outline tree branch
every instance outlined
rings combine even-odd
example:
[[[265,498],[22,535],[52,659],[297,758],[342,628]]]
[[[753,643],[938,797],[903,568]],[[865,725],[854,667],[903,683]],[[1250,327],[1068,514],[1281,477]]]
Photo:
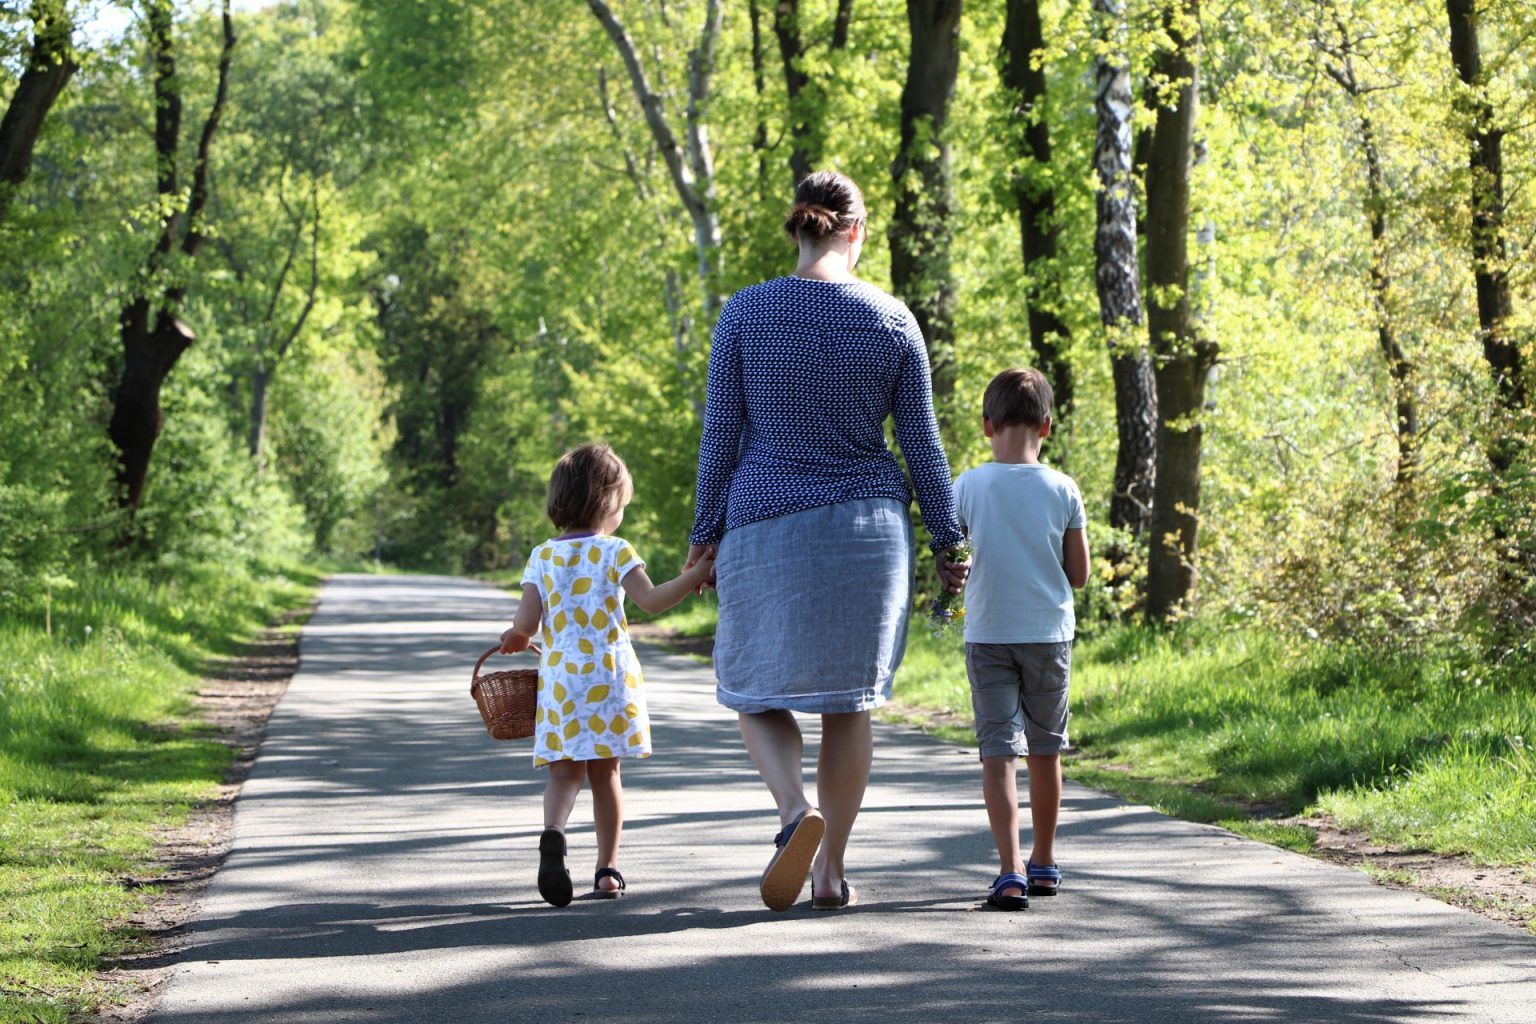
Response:
[[[35,0],[32,9],[34,36],[26,65],[0,123],[0,220],[4,216],[14,194],[30,173],[34,147],[46,117],[68,81],[78,69],[71,47],[72,24],[65,5]]]
[[[652,88],[638,57],[634,43],[605,0],[588,0],[589,6],[617,48],[629,75],[633,90],[681,200],[691,213],[703,211],[706,205],[695,189],[693,171],[686,161],[684,152],[667,121],[661,98]],[[718,11],[717,0],[711,0],[711,5]]]
[[[182,245],[183,252],[189,257],[194,257],[204,238],[200,228],[199,220],[208,198],[209,154],[212,140],[226,103],[228,82],[232,53],[236,40],[233,30],[229,0],[223,0],[221,14],[223,41],[218,67],[218,78],[214,101],[204,125],[197,148],[193,172],[193,183],[187,211],[188,229]]]
[[[321,209],[318,197],[318,182],[312,182],[311,195],[311,202],[313,213],[310,253],[310,276],[305,303],[300,313],[276,351],[273,361],[275,365],[285,357],[304,326],[316,303],[318,287],[318,244],[321,222]]]

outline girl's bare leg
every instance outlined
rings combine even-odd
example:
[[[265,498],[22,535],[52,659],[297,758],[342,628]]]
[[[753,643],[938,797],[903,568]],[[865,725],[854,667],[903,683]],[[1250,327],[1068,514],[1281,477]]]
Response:
[[[619,758],[586,761],[587,777],[591,787],[597,846],[597,868],[617,868],[617,859],[623,820],[623,795]],[[598,882],[599,887],[609,891],[618,890],[618,881],[611,877],[604,877]]]
[[[844,862],[846,847],[866,789],[872,763],[872,732],[868,711],[862,712],[822,715],[822,734],[816,781],[819,808],[825,820],[825,834],[812,868],[814,893],[821,896],[838,895],[845,875]]]
[[[740,730],[750,757],[773,796],[783,826],[813,806],[806,800],[802,775],[803,737],[791,712],[782,710],[772,710],[767,712],[739,715]]]
[[[554,828],[564,831],[586,775],[585,762],[561,760],[548,764],[549,774],[543,799],[545,828]]]

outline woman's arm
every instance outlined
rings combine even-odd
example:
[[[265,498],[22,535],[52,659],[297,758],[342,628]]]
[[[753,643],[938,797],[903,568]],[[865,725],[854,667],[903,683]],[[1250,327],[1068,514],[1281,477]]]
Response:
[[[528,649],[532,639],[539,632],[542,613],[542,601],[537,587],[532,584],[523,583],[522,597],[515,615],[513,625],[501,635],[501,653],[513,654]]]
[[[745,417],[744,386],[739,356],[732,328],[731,306],[729,302],[716,324],[709,359],[706,389],[706,406],[700,445],[696,485],[696,508],[693,528],[689,538],[691,545],[716,544],[724,533],[729,482],[735,468]]]
[[[932,402],[932,387],[928,362],[920,331],[913,320],[905,331],[908,353],[897,382],[893,413],[896,437],[912,476],[923,521],[933,538],[931,546],[935,552],[943,552],[958,546],[963,540],[957,517],[949,464],[940,438]]]

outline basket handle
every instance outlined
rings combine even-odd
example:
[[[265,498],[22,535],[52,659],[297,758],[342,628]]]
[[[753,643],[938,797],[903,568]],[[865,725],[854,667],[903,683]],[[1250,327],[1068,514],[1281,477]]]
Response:
[[[480,670],[487,659],[492,655],[501,651],[500,643],[490,648],[483,654],[480,657],[476,664],[472,673],[472,681],[478,677]],[[536,644],[531,644],[526,650],[540,656],[543,650]]]

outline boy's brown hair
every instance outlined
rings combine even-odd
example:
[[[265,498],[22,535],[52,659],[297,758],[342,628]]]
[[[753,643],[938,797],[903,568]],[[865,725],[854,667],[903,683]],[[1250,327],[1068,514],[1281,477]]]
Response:
[[[1033,368],[1011,368],[996,375],[986,388],[983,400],[983,414],[995,429],[1021,424],[1038,430],[1051,417],[1054,399],[1052,388],[1041,371]]]
[[[628,504],[633,496],[632,480],[624,462],[608,444],[590,442],[568,450],[557,462],[549,482],[546,511],[553,524],[560,529],[582,529],[595,527],[603,517]]]

